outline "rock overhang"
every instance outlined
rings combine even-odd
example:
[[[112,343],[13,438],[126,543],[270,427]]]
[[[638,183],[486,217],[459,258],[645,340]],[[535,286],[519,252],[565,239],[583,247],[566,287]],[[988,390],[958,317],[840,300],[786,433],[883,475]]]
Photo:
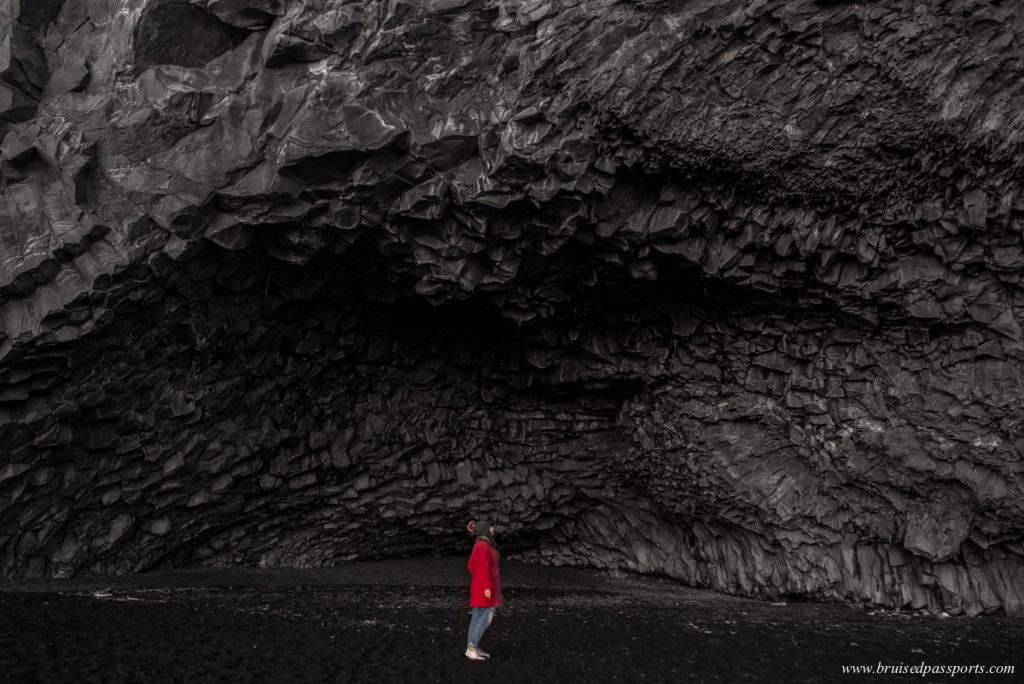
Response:
[[[1,565],[7,574],[130,571],[176,562],[326,564],[350,558],[451,549],[466,514],[481,511],[510,525],[512,546],[524,557],[655,571],[727,591],[768,596],[792,593],[890,605],[1020,613],[1022,581],[1019,476],[1021,198],[1018,23],[1001,7],[976,8],[965,23],[939,2],[911,10],[811,3],[718,4],[546,2],[373,3],[82,2],[9,15],[14,57],[0,78],[12,93],[0,148],[5,236],[1,297],[5,532]]]

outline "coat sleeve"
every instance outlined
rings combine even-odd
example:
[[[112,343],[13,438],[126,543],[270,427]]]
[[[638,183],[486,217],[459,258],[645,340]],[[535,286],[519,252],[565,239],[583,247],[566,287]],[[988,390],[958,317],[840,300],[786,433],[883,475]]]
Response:
[[[489,550],[486,544],[479,543],[474,546],[468,565],[470,571],[479,582],[482,590],[492,589],[492,566]]]

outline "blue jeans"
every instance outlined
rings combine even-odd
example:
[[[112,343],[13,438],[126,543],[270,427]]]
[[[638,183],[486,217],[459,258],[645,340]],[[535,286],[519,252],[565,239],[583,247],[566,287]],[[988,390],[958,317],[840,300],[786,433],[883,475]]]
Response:
[[[468,635],[468,646],[477,646],[484,633],[487,629],[493,619],[494,611],[492,606],[487,608],[472,608],[472,615]]]

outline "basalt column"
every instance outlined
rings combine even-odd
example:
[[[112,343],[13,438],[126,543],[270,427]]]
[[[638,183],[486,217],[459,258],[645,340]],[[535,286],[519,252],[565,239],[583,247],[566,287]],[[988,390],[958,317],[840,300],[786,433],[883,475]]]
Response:
[[[738,595],[805,597],[956,612],[1024,614],[1024,345],[1019,324],[1024,313],[1024,17],[1009,2],[950,0],[884,7],[858,2],[533,0],[10,0],[0,11],[0,569],[5,577],[116,573],[201,564],[323,566],[350,560],[462,551],[467,519],[479,515],[503,526],[505,549],[523,560],[650,571]]]

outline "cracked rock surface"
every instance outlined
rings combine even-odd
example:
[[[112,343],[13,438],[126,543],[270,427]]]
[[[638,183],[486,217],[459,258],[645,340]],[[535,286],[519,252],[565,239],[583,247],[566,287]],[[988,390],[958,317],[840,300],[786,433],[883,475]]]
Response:
[[[750,597],[790,595],[955,612],[1024,614],[1024,434],[1022,430],[1024,273],[1024,17],[1006,2],[947,0],[888,7],[860,2],[548,0],[4,0],[0,9],[0,573],[9,577],[117,573],[195,564],[322,566],[349,560],[460,550],[469,516],[499,522],[509,554],[548,563],[630,568]]]

